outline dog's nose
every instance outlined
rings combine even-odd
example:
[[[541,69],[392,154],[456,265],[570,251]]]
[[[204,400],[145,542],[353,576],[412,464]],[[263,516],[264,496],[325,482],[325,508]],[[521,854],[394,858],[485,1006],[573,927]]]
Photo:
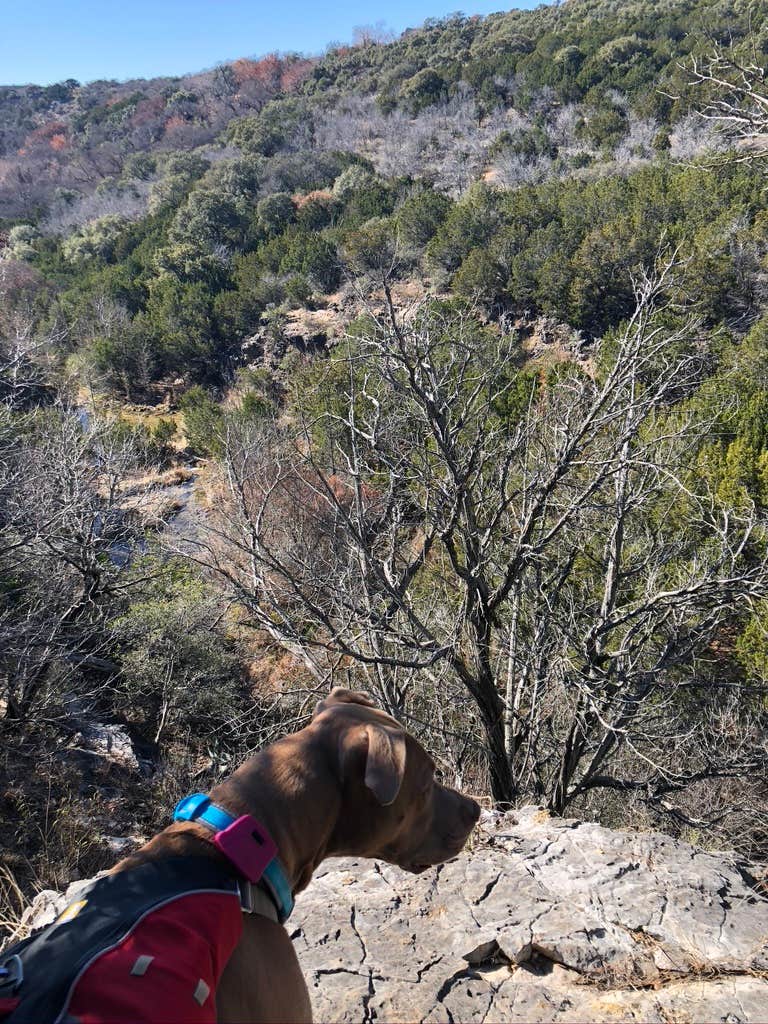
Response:
[[[469,798],[464,798],[461,810],[461,815],[465,825],[469,828],[475,825],[479,818],[481,810],[480,805],[475,801]]]

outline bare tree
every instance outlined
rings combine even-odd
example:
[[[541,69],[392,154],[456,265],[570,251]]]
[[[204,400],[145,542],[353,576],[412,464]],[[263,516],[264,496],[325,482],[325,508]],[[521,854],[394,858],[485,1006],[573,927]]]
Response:
[[[250,615],[250,622],[302,656],[320,681],[335,672],[363,671],[387,708],[399,716],[465,695],[459,714],[441,724],[455,730],[473,714],[480,722],[493,795],[500,804],[533,794],[560,814],[570,802],[597,787],[640,789],[652,800],[709,776],[753,774],[766,768],[766,744],[756,735],[729,750],[715,742],[711,722],[718,695],[699,670],[720,630],[768,588],[768,569],[758,555],[764,530],[753,509],[721,508],[694,475],[695,456],[709,428],[680,402],[694,385],[701,364],[693,343],[698,325],[664,298],[671,286],[672,262],[636,284],[637,304],[599,375],[566,364],[548,381],[517,372],[515,339],[481,328],[472,316],[426,302],[401,318],[386,287],[386,312],[327,366],[329,375],[303,403],[304,415],[291,427],[229,432],[218,509],[191,547],[195,558],[214,570]],[[680,756],[695,727],[711,759]],[[635,763],[633,778],[613,773],[629,750]]]
[[[126,587],[133,583],[120,573],[129,547],[142,534],[139,522],[124,513],[121,485],[128,471],[136,466],[137,455],[131,440],[107,424],[97,424],[84,431],[77,414],[55,406],[39,407],[26,415],[14,414],[7,405],[0,406],[0,572],[4,584],[0,593],[0,721],[13,722],[15,727],[62,718],[64,692],[74,692],[82,667],[114,670],[102,658],[109,641],[106,625],[117,611]]]
[[[693,83],[703,90],[706,98],[698,116],[713,124],[729,139],[743,149],[739,160],[748,161],[765,155],[768,132],[768,90],[766,80],[766,69],[755,59],[740,59],[733,50],[717,47],[707,57],[693,58],[690,65],[684,68],[692,78]]]
[[[380,20],[373,24],[355,26],[353,30],[353,45],[359,47],[364,48],[374,46],[384,45],[391,42],[395,39],[395,34],[392,29],[388,28],[384,21]]]

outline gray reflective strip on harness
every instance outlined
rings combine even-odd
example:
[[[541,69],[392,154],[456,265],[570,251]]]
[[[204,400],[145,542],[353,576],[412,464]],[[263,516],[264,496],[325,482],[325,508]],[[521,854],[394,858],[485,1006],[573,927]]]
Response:
[[[258,914],[279,923],[278,913],[274,901],[260,885],[244,880],[239,880],[239,886],[241,910],[247,914]]]

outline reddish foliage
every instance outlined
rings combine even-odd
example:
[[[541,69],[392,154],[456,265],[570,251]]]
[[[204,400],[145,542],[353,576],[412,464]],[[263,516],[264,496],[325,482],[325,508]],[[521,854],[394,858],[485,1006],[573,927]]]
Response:
[[[52,121],[40,126],[29,133],[23,143],[23,148],[18,152],[23,153],[31,149],[39,148],[41,146],[50,146],[55,138],[62,137],[65,141],[67,138],[68,128],[65,123],[57,121]],[[59,146],[53,146],[53,148],[63,148]]]
[[[299,58],[283,68],[281,76],[281,87],[284,92],[290,92],[295,90],[310,76],[314,63],[312,60]]]
[[[49,139],[53,136],[59,134],[65,134],[67,131],[67,125],[63,122],[54,121],[44,125],[32,132],[29,138],[42,138]]]
[[[275,91],[279,91],[282,66],[282,61],[276,53],[272,53],[258,60],[239,59],[231,65],[239,86],[248,81],[254,81]]]
[[[130,120],[133,126],[140,126],[149,123],[158,117],[164,109],[165,105],[165,101],[162,96],[157,96],[142,100],[137,103]]]
[[[325,484],[332,493],[340,506],[345,507],[351,505],[354,497],[354,487],[350,481],[336,474],[331,474],[325,477]],[[360,493],[365,507],[369,510],[376,508],[380,503],[382,496],[381,490],[363,482],[360,486]]]
[[[281,58],[277,53],[271,53],[258,60],[253,60],[244,58],[237,60],[231,65],[237,83],[240,88],[247,83],[256,83],[271,93],[295,91],[309,75],[315,62],[305,58]]]
[[[166,120],[164,129],[166,135],[171,134],[181,128],[185,127],[186,123],[185,118],[178,114],[174,114]]]
[[[0,310],[10,308],[24,299],[30,299],[40,290],[47,287],[47,283],[42,275],[27,263],[22,261],[6,258],[0,261]],[[4,235],[0,240],[0,249],[2,249],[7,239]]]
[[[257,77],[256,68],[257,70],[257,62],[243,58],[237,60],[232,63],[231,67],[238,85],[242,85],[244,82],[252,80]]]
[[[246,670],[255,692],[270,693],[280,692],[288,681],[293,687],[302,682],[310,688],[312,684],[312,677],[305,665],[293,655],[275,649],[275,644],[265,635],[260,646],[254,645],[254,660],[247,666]]]
[[[22,146],[17,152],[22,156],[51,149],[58,151],[65,148],[68,144],[68,127],[65,123],[58,121],[52,121],[38,127],[29,133],[25,139]]]
[[[310,202],[326,202],[332,200],[332,193],[325,190],[315,190],[304,194],[297,194],[292,197],[294,203],[297,209],[301,209]]]

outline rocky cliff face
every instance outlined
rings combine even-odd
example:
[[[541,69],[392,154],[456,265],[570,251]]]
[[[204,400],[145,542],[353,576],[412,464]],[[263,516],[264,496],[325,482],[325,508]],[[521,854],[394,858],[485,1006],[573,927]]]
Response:
[[[490,816],[481,824],[474,848],[445,866],[416,877],[379,863],[349,860],[327,861],[299,902],[291,926],[311,993],[317,1021],[633,1021],[764,1021],[768,1015],[768,895],[753,867],[721,854],[709,854],[660,834],[614,832],[594,824],[552,818],[534,807],[500,817]]]
[[[447,1021],[566,1022],[570,1021],[757,1022],[768,1018],[768,888],[761,869],[726,854],[710,854],[661,834],[618,832],[590,823],[552,818],[535,807],[505,815],[487,814],[477,830],[471,849],[449,864],[416,877],[378,862],[348,859],[327,861],[298,902],[289,926],[309,985],[316,1021],[350,1022]],[[41,924],[64,900],[42,893],[31,912]]]

